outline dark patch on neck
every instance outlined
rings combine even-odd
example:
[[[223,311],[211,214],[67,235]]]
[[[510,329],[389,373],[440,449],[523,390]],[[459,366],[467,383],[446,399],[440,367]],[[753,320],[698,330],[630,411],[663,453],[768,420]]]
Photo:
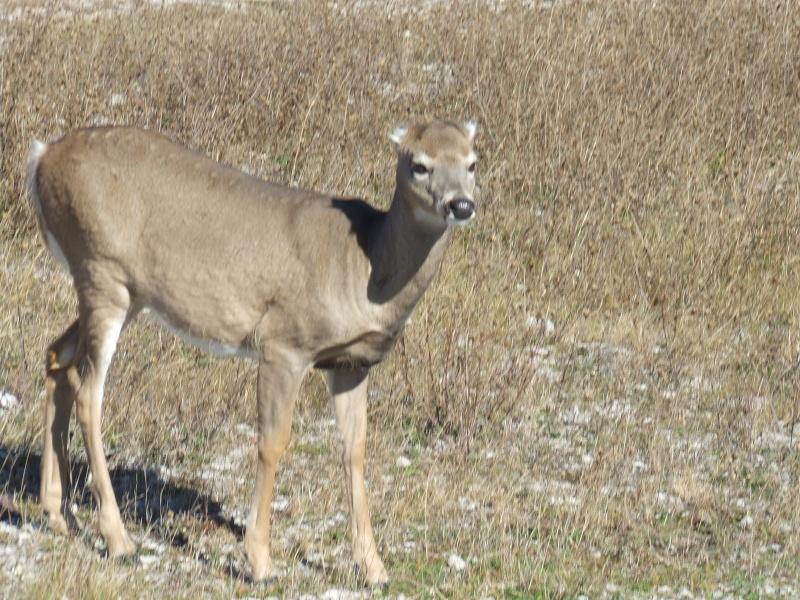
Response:
[[[369,255],[369,246],[371,233],[379,221],[386,216],[386,213],[373,207],[366,202],[360,199],[351,199],[333,198],[330,205],[344,214],[351,223],[351,228],[350,232],[355,235],[359,246],[367,257]]]
[[[361,199],[348,199],[332,198],[331,207],[341,211],[351,223],[350,233],[356,236],[359,246],[370,262],[372,269],[366,292],[369,300],[377,304],[391,302],[419,272],[433,247],[447,231],[428,236],[422,235],[414,239],[402,240],[402,243],[413,244],[417,246],[411,253],[415,260],[403,264],[402,273],[399,269],[398,255],[406,251],[402,248],[385,248],[380,260],[375,254],[375,246],[380,243],[377,239],[386,233],[381,230],[390,222],[389,213],[376,209]],[[407,207],[395,207],[394,210],[412,210]],[[414,219],[409,213],[405,218]],[[400,202],[396,197],[393,202]]]

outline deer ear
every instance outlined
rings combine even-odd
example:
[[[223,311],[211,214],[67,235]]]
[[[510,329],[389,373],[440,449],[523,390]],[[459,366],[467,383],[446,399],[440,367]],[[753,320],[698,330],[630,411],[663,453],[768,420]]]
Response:
[[[396,151],[406,135],[408,130],[406,126],[401,125],[396,128],[389,136],[392,143]]]
[[[462,125],[467,133],[468,139],[471,143],[473,141],[476,131],[477,126],[475,120],[469,120]]]

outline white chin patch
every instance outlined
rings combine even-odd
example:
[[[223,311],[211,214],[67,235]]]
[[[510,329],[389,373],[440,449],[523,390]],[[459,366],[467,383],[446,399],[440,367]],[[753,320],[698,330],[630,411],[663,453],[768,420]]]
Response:
[[[456,219],[450,212],[446,217],[446,221],[448,225],[459,226],[464,226],[470,222],[475,216],[475,212],[472,212],[468,218],[462,219]]]

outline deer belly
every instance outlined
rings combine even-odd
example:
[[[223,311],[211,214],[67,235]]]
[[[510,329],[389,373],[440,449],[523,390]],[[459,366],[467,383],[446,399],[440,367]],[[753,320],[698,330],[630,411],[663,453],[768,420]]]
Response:
[[[369,332],[350,341],[326,348],[320,352],[314,362],[314,367],[320,369],[347,368],[367,368],[382,361],[395,345],[398,336],[382,332]]]

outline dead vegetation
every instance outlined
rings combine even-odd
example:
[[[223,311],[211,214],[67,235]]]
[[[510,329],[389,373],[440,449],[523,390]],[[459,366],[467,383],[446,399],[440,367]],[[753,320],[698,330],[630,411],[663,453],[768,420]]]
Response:
[[[387,134],[398,122],[444,116],[479,120],[479,218],[454,239],[447,262],[392,357],[374,374],[367,476],[377,539],[393,581],[389,595],[536,598],[694,594],[749,597],[800,594],[798,327],[800,196],[800,14],[790,3],[442,2],[379,11],[366,1],[332,4],[285,2],[166,6],[94,4],[90,11],[9,3],[0,12],[0,389],[20,399],[16,407],[0,408],[0,584],[4,596],[42,598],[171,596],[298,595],[353,586],[334,429],[321,378],[311,376],[298,405],[292,442],[279,472],[272,550],[285,575],[272,587],[252,587],[240,578],[240,520],[252,493],[254,391],[251,365],[202,355],[142,318],[124,337],[109,378],[103,430],[124,519],[149,558],[144,569],[103,561],[94,539],[62,540],[41,529],[38,488],[43,350],[75,315],[69,280],[46,254],[22,193],[23,160],[32,137],[51,139],[77,126],[109,122],[151,127],[213,157],[271,180],[366,198],[385,206],[394,175]],[[83,442],[75,431],[77,513],[91,524],[93,507],[83,485]]]

